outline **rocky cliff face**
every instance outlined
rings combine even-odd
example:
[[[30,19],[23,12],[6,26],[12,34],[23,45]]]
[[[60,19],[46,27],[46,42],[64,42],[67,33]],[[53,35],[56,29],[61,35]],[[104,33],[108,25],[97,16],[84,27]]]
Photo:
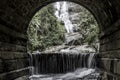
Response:
[[[71,22],[74,27],[73,28],[73,32],[77,33],[76,34],[76,37],[74,37],[74,40],[73,37],[71,37],[72,39],[68,38],[70,39],[68,39],[71,43],[72,41],[74,43],[72,44],[85,45],[83,44],[90,46],[92,48],[97,50],[98,48],[99,50],[99,44],[98,35],[99,31],[97,23],[93,15],[85,8],[77,4],[68,2],[67,5],[68,3],[68,8],[69,18]],[[73,39],[73,40],[75,41],[74,42],[71,40]]]
[[[75,31],[79,31],[79,28],[80,30],[83,22],[87,23],[87,19],[92,16],[93,19],[94,19],[94,18],[90,12],[88,10],[81,6],[77,4],[73,3],[68,3],[68,4],[69,18],[73,25],[74,25],[74,29]],[[93,20],[93,21],[94,21],[95,20]]]

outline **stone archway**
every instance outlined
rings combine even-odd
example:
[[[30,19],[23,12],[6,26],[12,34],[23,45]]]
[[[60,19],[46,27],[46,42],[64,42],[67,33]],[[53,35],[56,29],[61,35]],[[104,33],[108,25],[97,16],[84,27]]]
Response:
[[[30,66],[29,61],[29,56],[27,53],[27,48],[26,50],[27,42],[27,38],[26,33],[28,25],[32,17],[39,9],[48,4],[54,2],[59,1],[61,0],[5,0],[0,2],[0,79],[3,80],[12,80],[22,76],[29,75]],[[108,66],[104,66],[104,68],[106,71],[114,73],[119,75],[120,74],[120,70],[119,68],[120,64],[119,60],[120,56],[119,54],[120,46],[120,32],[119,28],[120,30],[119,24],[120,26],[120,10],[119,12],[120,6],[120,1],[118,0],[103,0],[105,1],[99,0],[68,0],[66,1],[71,1],[79,4],[82,5],[92,12],[96,19],[100,27],[100,37],[101,49],[101,53],[100,58],[103,57],[102,60],[104,65],[108,64],[106,65]],[[103,54],[104,56],[101,55]]]

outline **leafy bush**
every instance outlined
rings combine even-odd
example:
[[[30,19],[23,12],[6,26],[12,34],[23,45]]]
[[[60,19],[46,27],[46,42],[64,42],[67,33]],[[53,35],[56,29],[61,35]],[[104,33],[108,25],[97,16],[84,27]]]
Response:
[[[42,51],[46,48],[50,46],[57,45],[59,45],[63,43],[64,41],[64,27],[61,23],[57,21],[57,19],[54,14],[54,9],[52,5],[49,5],[45,7],[36,13],[34,17],[32,19],[29,25],[28,32],[29,41],[28,44],[29,42],[28,49],[31,50],[35,50],[40,49],[38,50]]]

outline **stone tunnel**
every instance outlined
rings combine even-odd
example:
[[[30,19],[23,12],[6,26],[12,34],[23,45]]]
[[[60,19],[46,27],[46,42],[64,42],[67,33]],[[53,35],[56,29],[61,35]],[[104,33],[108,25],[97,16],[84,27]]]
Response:
[[[29,24],[30,21],[35,13],[43,7],[53,2],[59,1],[61,0],[1,0],[0,3],[0,80],[19,80],[21,77],[21,80],[26,80],[25,77],[29,76],[31,67],[29,61],[30,61],[30,57],[28,53],[27,52],[27,28]],[[116,80],[120,80],[119,78],[120,74],[120,0],[66,0],[69,1],[74,2],[81,5],[85,7],[93,14],[97,21],[100,29],[99,37],[100,41],[100,49],[99,58],[98,56],[99,61],[97,64],[98,68],[105,71],[110,74],[116,76]],[[108,78],[104,80],[114,80],[109,78]]]

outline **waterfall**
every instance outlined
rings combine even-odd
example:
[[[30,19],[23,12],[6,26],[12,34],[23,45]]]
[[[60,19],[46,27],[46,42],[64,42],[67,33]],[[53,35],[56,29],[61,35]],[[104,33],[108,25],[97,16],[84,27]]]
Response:
[[[60,21],[60,20],[64,22],[65,30],[66,28],[67,33],[73,33],[74,32],[73,29],[74,26],[73,25],[69,18],[68,8],[68,4],[66,2],[62,2],[60,3],[59,2],[55,3],[55,5],[56,10],[55,14],[59,21]]]
[[[78,53],[80,54],[76,53],[36,53],[34,54],[33,55],[33,59],[34,57],[33,61],[35,69],[35,72],[34,72],[36,75],[39,74],[56,73],[64,73],[74,71],[79,68],[94,68],[95,66],[94,55],[96,54],[92,53]]]
[[[35,71],[34,72],[33,60],[33,55],[32,54],[28,52],[30,59],[29,64],[31,67],[30,71],[31,75],[33,75]]]

